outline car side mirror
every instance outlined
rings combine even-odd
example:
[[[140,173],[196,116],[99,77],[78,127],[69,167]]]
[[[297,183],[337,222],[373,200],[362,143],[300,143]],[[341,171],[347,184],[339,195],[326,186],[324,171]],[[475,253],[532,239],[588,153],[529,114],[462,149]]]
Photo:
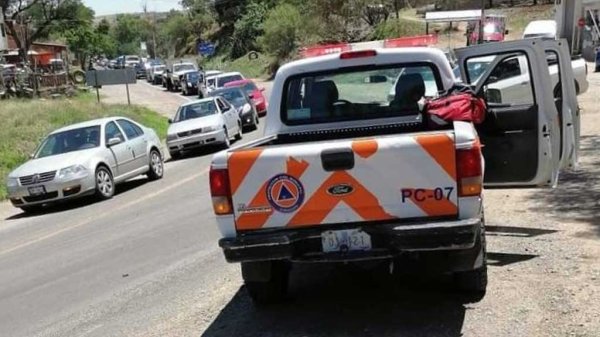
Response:
[[[173,123],[173,119],[169,118],[168,121],[169,124],[172,124]]]
[[[117,137],[113,137],[108,140],[107,145],[109,147],[111,147],[119,144],[123,142],[122,141],[121,138]]]
[[[29,154],[29,159],[34,159],[35,155],[36,154],[33,153]]]
[[[255,97],[255,95],[254,94],[250,94],[247,96],[251,99],[254,99]]]
[[[505,35],[508,35],[509,34],[509,30],[507,30],[509,29],[505,30]]]

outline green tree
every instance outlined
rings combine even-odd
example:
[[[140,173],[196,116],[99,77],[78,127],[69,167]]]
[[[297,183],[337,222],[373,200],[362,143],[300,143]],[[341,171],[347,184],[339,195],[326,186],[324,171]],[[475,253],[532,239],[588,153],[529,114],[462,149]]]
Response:
[[[263,47],[264,50],[273,55],[279,60],[282,60],[289,57],[296,49],[298,42],[302,35],[301,28],[302,30],[303,19],[298,9],[292,5],[284,3],[272,9],[268,14],[263,26],[264,31],[264,35],[259,38],[259,42]]]
[[[25,55],[33,42],[41,38],[47,37],[55,31],[63,31],[89,21],[93,20],[94,12],[79,0],[0,0],[0,5],[9,31],[19,49]],[[27,34],[21,34],[20,24],[28,26]]]
[[[123,14],[117,16],[115,25],[112,30],[113,37],[117,43],[117,52],[120,54],[138,54],[140,51],[140,42],[147,41],[150,32],[147,28],[147,23],[138,16],[129,14]]]
[[[110,34],[111,25],[110,25],[109,21],[105,18],[104,18],[97,24],[96,29],[97,33],[106,35]]]
[[[232,46],[230,54],[230,58],[237,58],[242,56],[252,50],[258,49],[257,40],[263,33],[263,29],[262,25],[266,18],[270,7],[269,3],[262,1],[253,1],[246,7],[246,11],[238,21],[237,20],[234,26],[234,32],[232,38]]]

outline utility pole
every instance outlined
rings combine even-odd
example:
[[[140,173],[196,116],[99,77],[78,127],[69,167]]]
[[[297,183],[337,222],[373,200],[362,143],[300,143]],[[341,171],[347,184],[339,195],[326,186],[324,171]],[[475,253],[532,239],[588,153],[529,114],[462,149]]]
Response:
[[[485,19],[485,0],[481,0],[481,16],[479,25],[478,42],[480,44],[482,44],[484,40],[484,36],[483,38],[484,32],[484,27],[483,27]]]

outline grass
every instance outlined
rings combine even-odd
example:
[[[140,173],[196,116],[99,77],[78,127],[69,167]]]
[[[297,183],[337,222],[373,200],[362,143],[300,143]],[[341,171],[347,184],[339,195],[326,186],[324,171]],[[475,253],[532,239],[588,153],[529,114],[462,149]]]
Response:
[[[205,60],[202,65],[205,70],[237,71],[242,73],[246,78],[265,78],[269,77],[268,68],[272,58],[264,54],[258,53],[258,58],[251,60],[248,55],[246,55],[234,60],[228,60],[222,57],[218,56]]]
[[[135,106],[96,104],[94,95],[88,94],[82,94],[74,98],[53,100],[10,100],[0,101],[0,119],[2,123],[0,127],[0,200],[4,200],[6,196],[6,178],[13,169],[28,160],[29,155],[33,152],[43,137],[51,131],[66,125],[102,117],[115,116],[123,116],[128,117],[146,126],[153,128],[163,140],[166,136],[168,125],[166,118],[151,110],[143,107]]]

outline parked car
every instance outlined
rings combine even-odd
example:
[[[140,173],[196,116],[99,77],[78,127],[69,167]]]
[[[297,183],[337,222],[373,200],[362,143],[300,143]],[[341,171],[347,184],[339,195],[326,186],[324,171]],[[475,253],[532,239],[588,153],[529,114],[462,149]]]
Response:
[[[243,128],[249,128],[253,130],[257,129],[259,122],[259,118],[255,104],[242,87],[231,87],[229,88],[223,88],[212,91],[210,95],[214,97],[222,97],[234,106],[238,112],[241,120]]]
[[[174,64],[164,72],[163,77],[163,85],[170,91],[176,91],[180,90],[181,77],[186,73],[190,71],[197,71],[197,65],[193,63],[189,62],[180,62]]]
[[[142,62],[140,57],[135,55],[126,55],[128,56],[124,56],[124,67],[135,67],[141,63]]]
[[[160,138],[153,130],[124,117],[114,117],[94,120],[65,127],[52,132],[45,138],[32,156],[31,160],[20,166],[9,174],[7,181],[8,196],[13,205],[27,212],[39,211],[44,204],[53,203],[86,195],[94,194],[100,199],[109,199],[114,195],[115,185],[145,173],[151,181],[162,178],[164,172]]]
[[[167,141],[167,146],[170,154],[173,159],[180,158],[183,152],[209,145],[214,145],[221,144],[228,148],[232,137],[239,141],[242,137],[242,124],[237,110],[229,103],[221,97],[210,97],[182,105],[178,110],[174,118],[169,120],[170,125],[168,130]]]
[[[181,85],[182,93],[185,96],[191,95],[198,94],[198,90],[199,86],[203,79],[203,75],[201,71],[190,71],[183,74],[180,85]]]
[[[134,65],[134,68],[136,72],[136,77],[137,79],[146,78],[147,76],[146,70],[144,65],[145,64],[141,62]]]
[[[162,84],[163,82],[163,76],[165,69],[166,71],[166,66],[164,65],[156,65],[158,66],[153,66],[150,73],[150,77],[153,84]]]
[[[265,90],[264,86],[259,88],[252,80],[247,79],[243,80],[233,81],[225,84],[224,88],[240,86],[252,100],[260,116],[266,115],[267,110],[267,100],[264,96],[263,93]]]
[[[214,77],[214,85],[212,89],[218,89],[224,87],[227,83],[235,81],[243,80],[245,79],[243,75],[241,73],[237,72],[229,72],[227,73],[222,73],[215,76]]]
[[[523,39],[532,38],[538,38],[557,39],[557,24],[555,20],[537,20],[535,21],[531,21],[526,27],[523,34]]]
[[[147,82],[151,82],[153,81],[152,72],[153,67],[156,66],[163,65],[163,64],[162,60],[158,59],[148,59],[144,64],[144,68],[146,72],[146,76]]]
[[[216,70],[209,70],[201,72],[201,77],[198,82],[198,98],[204,98],[209,96],[209,93],[212,87],[214,87],[215,76],[223,73],[222,71]]]

